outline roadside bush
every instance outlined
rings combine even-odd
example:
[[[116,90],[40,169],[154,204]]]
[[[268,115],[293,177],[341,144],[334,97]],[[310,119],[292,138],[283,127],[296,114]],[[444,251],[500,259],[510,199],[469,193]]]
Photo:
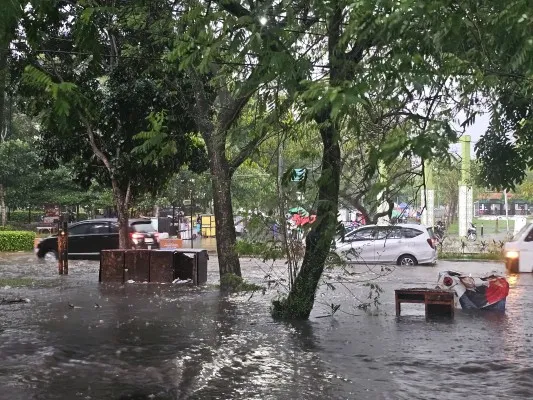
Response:
[[[8,225],[4,226],[0,226],[0,231],[13,231],[14,229],[11,225]]]
[[[27,223],[28,221],[28,211],[26,210],[15,210],[10,212],[7,214],[9,222],[16,222]],[[43,214],[43,210],[32,210],[31,217],[31,221],[29,222],[37,222],[41,221],[41,218]]]
[[[31,232],[21,231],[0,231],[0,251],[8,252],[21,251],[31,251],[34,245],[35,233]]]
[[[259,257],[265,259],[273,259],[273,260],[282,258],[284,254],[281,248],[281,243],[273,241],[265,242],[242,240],[238,240],[235,248],[239,256],[244,256]]]

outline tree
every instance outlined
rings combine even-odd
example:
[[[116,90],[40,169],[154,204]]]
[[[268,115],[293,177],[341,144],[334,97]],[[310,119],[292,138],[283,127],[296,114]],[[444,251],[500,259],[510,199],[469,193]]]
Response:
[[[230,273],[241,276],[239,260],[235,249],[236,237],[234,223],[231,190],[231,179],[236,170],[268,135],[272,124],[276,123],[292,103],[292,89],[309,71],[307,59],[297,59],[291,48],[298,45],[299,31],[309,24],[307,2],[294,1],[289,4],[268,7],[261,1],[242,2],[238,0],[191,1],[185,7],[185,12],[181,15],[177,31],[181,33],[176,39],[175,54],[182,58],[181,66],[189,77],[194,94],[193,112],[197,129],[205,140],[209,157],[216,225],[217,246],[221,276]],[[243,111],[253,97],[257,106],[256,116],[269,112],[261,121],[254,117],[252,124],[237,124]],[[238,136],[243,143],[238,153],[231,155],[228,151],[228,143],[235,141]],[[284,90],[285,100],[279,101],[280,88]],[[283,21],[275,18],[284,15]],[[266,13],[268,22],[264,23]],[[291,11],[286,13],[288,7]]]
[[[491,118],[489,128],[476,145],[476,156],[479,161],[479,180],[482,185],[496,190],[513,189],[526,178],[526,172],[533,164],[532,97],[533,82],[531,78],[533,59],[533,49],[531,45],[530,8],[529,2],[522,0],[513,0],[504,2],[491,1],[486,3],[466,2],[459,5],[464,17],[463,41],[466,45],[462,48],[455,49],[455,53],[469,69],[473,82],[472,87],[478,90],[477,101],[484,106],[480,112],[489,110]]]
[[[302,96],[305,106],[305,113],[317,122],[322,139],[323,149],[321,177],[318,183],[318,209],[317,220],[306,239],[306,250],[301,269],[287,297],[274,302],[273,316],[284,318],[308,318],[313,307],[315,292],[323,272],[324,264],[335,232],[341,167],[340,138],[343,124],[353,124],[361,132],[361,120],[352,117],[354,105],[359,105],[372,117],[373,94],[380,89],[378,100],[389,109],[394,109],[405,100],[425,95],[427,87],[453,77],[453,84],[446,85],[446,90],[441,96],[449,101],[454,109],[467,111],[466,123],[469,117],[468,108],[472,94],[465,88],[471,86],[472,78],[467,79],[464,65],[447,52],[458,49],[463,28],[460,11],[445,2],[384,2],[364,1],[355,3],[333,0],[326,4],[312,3],[313,15],[321,22],[313,27],[323,29],[323,46],[327,51],[321,58],[327,60],[325,79],[320,79],[309,84]],[[393,141],[390,146],[381,146],[368,158],[371,170],[378,171],[380,164],[394,160],[407,151],[424,160],[431,160],[434,155],[433,138],[438,138],[439,147],[456,138],[450,115],[445,113],[430,136],[424,132],[410,130],[408,140]],[[426,115],[411,112],[413,120],[427,120]],[[444,26],[440,21],[445,20],[448,24]],[[413,101],[414,111],[418,105]]]
[[[517,197],[522,199],[525,200],[530,203],[533,202],[533,175],[531,171],[528,171],[526,177],[522,183],[517,187],[516,193]]]
[[[342,145],[343,155],[343,173],[341,179],[340,197],[344,203],[360,211],[368,223],[377,223],[379,218],[391,214],[395,201],[406,186],[414,189],[410,201],[416,200],[416,195],[425,183],[422,165],[423,159],[417,155],[424,151],[420,142],[421,137],[432,143],[431,151],[426,152],[427,159],[448,159],[448,145],[457,134],[449,122],[456,117],[457,111],[447,106],[443,88],[445,77],[439,77],[421,93],[414,92],[399,103],[393,105],[385,99],[379,100],[379,93],[372,95],[373,103],[363,107],[355,107],[352,113],[358,120],[356,132],[345,129]]]
[[[19,140],[9,140],[7,141],[0,141],[0,214],[3,216],[1,222],[4,227],[6,223],[6,204],[5,200],[11,187],[19,186],[28,186],[35,174],[38,163],[37,155],[28,144]]]
[[[148,191],[156,192],[180,166],[189,162],[194,166],[200,166],[204,153],[200,144],[195,138],[190,121],[182,105],[187,103],[182,93],[168,89],[181,79],[179,72],[169,64],[157,69],[153,60],[160,61],[172,34],[172,25],[160,23],[169,17],[171,10],[165,2],[156,5],[138,0],[113,6],[59,5],[60,20],[67,28],[56,32],[57,37],[45,36],[39,47],[29,49],[23,91],[29,100],[31,110],[41,115],[42,129],[40,144],[47,165],[56,166],[58,162],[71,162],[80,181],[87,187],[94,180],[112,188],[119,225],[119,244],[121,248],[128,248],[128,210],[131,200],[136,194]],[[173,139],[174,146],[155,162],[140,146],[138,137],[151,130],[156,130]]]

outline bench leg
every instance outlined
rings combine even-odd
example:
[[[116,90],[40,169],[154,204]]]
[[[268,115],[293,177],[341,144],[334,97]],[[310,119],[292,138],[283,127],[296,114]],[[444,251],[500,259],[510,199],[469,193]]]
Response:
[[[399,300],[397,294],[395,297],[396,313],[396,317],[399,317],[401,312],[401,304]]]

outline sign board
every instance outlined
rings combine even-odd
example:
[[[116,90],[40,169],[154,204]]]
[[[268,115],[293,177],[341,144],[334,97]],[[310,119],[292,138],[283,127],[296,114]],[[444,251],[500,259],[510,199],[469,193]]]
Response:
[[[162,239],[159,241],[160,247],[160,249],[171,249],[182,248],[183,246],[183,240],[181,239]]]
[[[43,222],[44,224],[48,224],[50,225],[58,223],[59,219],[59,216],[47,216],[43,218]]]
[[[303,181],[306,177],[307,173],[307,169],[305,168],[302,168],[298,169],[294,169],[292,173],[292,179],[290,179],[294,182],[298,182]]]

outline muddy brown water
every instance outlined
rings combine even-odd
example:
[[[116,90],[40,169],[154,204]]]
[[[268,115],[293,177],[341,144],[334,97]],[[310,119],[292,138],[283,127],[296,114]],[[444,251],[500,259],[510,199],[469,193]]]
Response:
[[[394,315],[393,292],[395,288],[433,286],[439,270],[453,269],[475,274],[504,269],[500,263],[465,263],[439,262],[437,266],[396,268],[391,274],[377,279],[384,291],[379,312],[366,313],[356,308],[354,297],[365,298],[369,289],[361,284],[374,277],[379,268],[354,267],[359,285],[334,284],[336,290],[324,287],[317,296],[317,305],[309,321],[291,324],[275,322],[269,316],[269,304],[276,291],[255,295],[221,296],[214,285],[217,281],[216,257],[210,260],[209,285],[202,288],[147,284],[98,285],[98,263],[91,261],[70,261],[70,276],[57,277],[55,265],[37,262],[31,254],[2,254],[0,258],[0,279],[30,278],[35,281],[31,287],[13,288],[0,285],[0,298],[28,298],[30,303],[0,305],[0,399],[366,399],[502,399],[533,398],[532,325],[529,315],[533,299],[533,277],[529,275],[510,276],[511,290],[505,315],[457,312],[454,320],[425,321],[422,305],[404,305],[402,311],[405,315],[397,321]],[[243,260],[243,272],[249,280],[261,283],[268,272],[272,276],[282,272],[282,263],[272,271],[257,261]],[[331,303],[342,305],[334,317],[319,318],[326,314]],[[339,280],[339,271],[330,271],[330,281]]]

